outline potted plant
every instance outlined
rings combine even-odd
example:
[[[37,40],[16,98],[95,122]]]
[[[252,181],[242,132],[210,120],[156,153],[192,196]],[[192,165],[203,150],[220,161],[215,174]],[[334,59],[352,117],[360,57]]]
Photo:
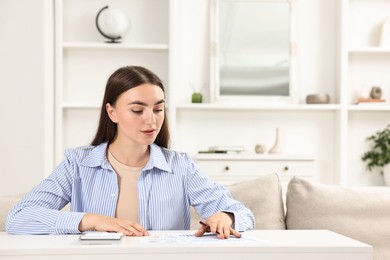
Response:
[[[370,172],[374,168],[380,168],[380,173],[384,175],[385,181],[387,185],[390,185],[390,123],[384,130],[377,132],[366,139],[372,143],[371,149],[363,154],[362,159],[363,161],[367,162],[367,167]]]

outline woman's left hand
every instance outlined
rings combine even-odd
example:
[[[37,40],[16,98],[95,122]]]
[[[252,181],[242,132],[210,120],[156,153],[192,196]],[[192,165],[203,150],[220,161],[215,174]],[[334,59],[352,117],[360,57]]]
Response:
[[[199,237],[208,232],[215,233],[219,239],[227,239],[232,235],[238,238],[242,236],[241,235],[238,231],[235,230],[231,227],[234,221],[234,215],[231,213],[222,212],[218,212],[213,215],[206,220],[205,223],[207,225],[201,225],[201,226],[195,234],[195,236]]]

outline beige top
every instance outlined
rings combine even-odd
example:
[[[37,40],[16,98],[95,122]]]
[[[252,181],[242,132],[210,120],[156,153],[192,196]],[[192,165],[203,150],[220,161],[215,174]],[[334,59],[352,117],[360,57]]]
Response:
[[[108,151],[108,159],[113,168],[117,174],[118,182],[119,193],[119,197],[117,202],[116,215],[117,218],[121,218],[128,219],[135,222],[138,222],[138,190],[137,181],[143,167],[131,167],[123,164],[116,160],[114,156]]]

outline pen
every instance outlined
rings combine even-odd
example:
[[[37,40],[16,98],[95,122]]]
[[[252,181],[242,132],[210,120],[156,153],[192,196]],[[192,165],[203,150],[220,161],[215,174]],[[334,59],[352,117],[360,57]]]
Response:
[[[206,232],[211,232],[210,227],[209,225],[202,221],[199,221],[200,224],[206,228]],[[216,233],[216,234],[220,234],[217,230]]]

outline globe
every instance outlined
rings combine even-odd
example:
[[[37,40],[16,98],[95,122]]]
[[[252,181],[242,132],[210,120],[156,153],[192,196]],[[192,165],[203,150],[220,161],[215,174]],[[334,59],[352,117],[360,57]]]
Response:
[[[106,38],[107,38],[111,41],[106,41],[109,43],[119,43],[121,39],[128,30],[129,26],[129,22],[127,17],[123,11],[116,9],[109,9],[109,6],[104,6],[98,13],[96,17],[96,25],[99,32],[101,34]]]

